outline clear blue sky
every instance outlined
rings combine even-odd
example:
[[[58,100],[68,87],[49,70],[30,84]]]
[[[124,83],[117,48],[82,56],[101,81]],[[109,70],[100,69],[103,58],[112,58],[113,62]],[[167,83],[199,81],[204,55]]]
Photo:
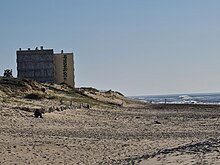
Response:
[[[29,47],[33,49],[42,45],[46,48],[53,48],[56,52],[60,52],[62,48],[66,52],[74,52],[75,56],[75,62],[76,84],[78,87],[85,86],[91,86],[99,89],[106,90],[110,89],[119,91],[127,95],[139,95],[206,92],[220,92],[220,0],[0,0],[0,73],[3,74],[3,69],[8,68],[12,68],[16,77],[16,50],[19,48],[26,49]]]

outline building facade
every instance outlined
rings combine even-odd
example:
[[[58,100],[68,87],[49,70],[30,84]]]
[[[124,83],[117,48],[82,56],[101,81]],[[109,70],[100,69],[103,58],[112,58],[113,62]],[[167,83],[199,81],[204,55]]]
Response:
[[[21,47],[17,52],[17,73],[18,73],[17,77],[22,78],[27,78],[32,79],[39,82],[57,83],[58,84],[65,83],[72,87],[75,87],[74,74],[74,62],[73,53],[63,53],[63,52],[54,54],[54,53],[53,49],[44,49],[42,46],[39,50],[37,47],[34,51],[29,48],[26,50],[21,50]]]
[[[74,77],[74,67],[73,53],[63,53],[63,51],[59,54],[58,53],[54,54],[55,78],[55,82],[59,84],[64,83],[65,83],[74,87],[75,86]]]

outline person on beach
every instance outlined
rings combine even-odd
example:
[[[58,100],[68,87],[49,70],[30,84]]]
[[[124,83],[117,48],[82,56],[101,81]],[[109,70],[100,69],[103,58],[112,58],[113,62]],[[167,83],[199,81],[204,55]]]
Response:
[[[39,109],[36,109],[34,113],[34,117],[37,118],[39,118],[37,117],[43,118],[42,113]]]

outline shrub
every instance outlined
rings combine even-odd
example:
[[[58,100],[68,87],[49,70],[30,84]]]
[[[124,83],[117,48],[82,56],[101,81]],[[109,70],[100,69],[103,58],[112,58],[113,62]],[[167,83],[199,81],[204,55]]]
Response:
[[[32,94],[28,94],[24,97],[28,99],[39,100],[44,98],[44,95],[37,93],[30,93]]]

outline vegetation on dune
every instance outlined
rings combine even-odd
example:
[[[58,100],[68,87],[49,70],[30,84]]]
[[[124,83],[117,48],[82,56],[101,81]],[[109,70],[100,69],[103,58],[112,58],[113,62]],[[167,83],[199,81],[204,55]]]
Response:
[[[31,94],[27,94],[25,97],[25,98],[30,99],[36,100],[40,100],[46,97],[42,94],[36,93],[29,93]]]
[[[16,102],[17,105],[24,107],[29,106],[33,107],[37,106],[42,108],[50,105],[52,108],[54,105],[59,106],[69,106],[80,107],[82,106],[88,108],[88,107],[105,108],[109,108],[120,107],[124,104],[136,103],[136,102],[125,97],[121,93],[110,90],[106,91],[100,91],[94,88],[89,87],[83,88],[78,88],[74,89],[64,84],[59,85],[51,83],[52,84],[46,83],[39,83],[35,81],[28,79],[12,78],[8,78],[0,77],[0,97],[3,102],[7,103]],[[48,110],[51,111],[53,110]]]

